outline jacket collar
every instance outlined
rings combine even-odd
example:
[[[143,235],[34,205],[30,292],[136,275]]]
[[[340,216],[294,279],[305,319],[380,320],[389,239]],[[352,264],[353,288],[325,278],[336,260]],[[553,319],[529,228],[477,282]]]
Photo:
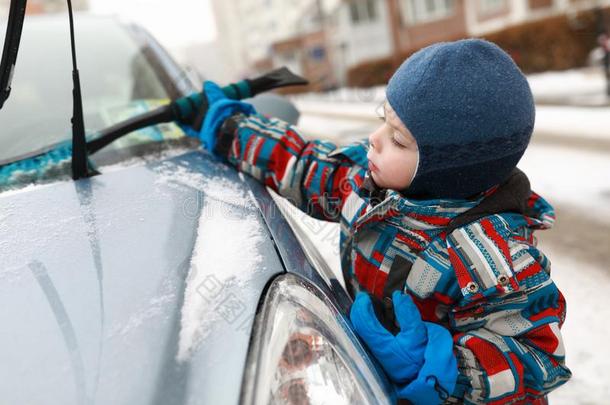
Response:
[[[440,199],[418,200],[405,198],[399,191],[388,189],[383,189],[375,185],[368,170],[358,194],[363,198],[368,201],[369,205],[367,209],[353,225],[357,229],[367,224],[395,218],[410,228],[430,229],[444,227],[455,217],[476,206],[484,196],[472,200],[458,199]]]
[[[527,220],[527,225],[536,228],[548,228],[552,226],[554,219],[553,208],[542,197],[531,191],[529,181],[523,172],[515,168],[507,180],[470,199],[436,199],[418,200],[405,198],[399,191],[379,188],[372,179],[368,170],[358,194],[363,198],[368,199],[369,206],[364,214],[359,217],[353,226],[357,229],[368,224],[385,220],[395,221],[409,229],[429,230],[452,230],[489,215],[510,212],[523,215]]]

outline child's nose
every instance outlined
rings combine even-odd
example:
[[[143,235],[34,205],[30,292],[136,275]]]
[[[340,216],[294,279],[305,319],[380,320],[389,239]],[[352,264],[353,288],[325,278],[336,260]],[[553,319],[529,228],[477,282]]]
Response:
[[[377,150],[375,151],[379,152],[379,140],[377,134],[380,131],[376,130],[369,135],[369,143],[371,148]]]

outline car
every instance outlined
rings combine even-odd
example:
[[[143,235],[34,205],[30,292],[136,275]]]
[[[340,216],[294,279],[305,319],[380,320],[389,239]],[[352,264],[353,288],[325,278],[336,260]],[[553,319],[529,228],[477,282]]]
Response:
[[[71,92],[67,22],[61,17],[27,17],[10,97],[0,112],[0,178],[0,290],[0,392],[5,403],[60,404],[255,404],[393,403],[396,399],[385,375],[353,332],[346,315],[351,301],[338,276],[330,270],[313,245],[298,235],[298,228],[263,185],[225,165],[172,123],[151,127],[120,139],[92,158],[99,174],[73,181],[69,175],[69,161],[46,159],[58,145],[69,140]],[[145,30],[110,18],[76,14],[75,19],[86,129],[89,133],[200,89]],[[264,112],[272,115],[278,104]]]

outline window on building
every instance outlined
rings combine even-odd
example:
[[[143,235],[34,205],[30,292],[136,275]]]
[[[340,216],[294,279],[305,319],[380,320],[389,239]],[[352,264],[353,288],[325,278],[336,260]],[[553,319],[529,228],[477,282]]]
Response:
[[[355,23],[359,22],[359,15],[358,6],[356,1],[354,1],[349,4],[349,5],[351,20],[351,21]]]
[[[528,0],[529,8],[533,10],[537,10],[542,9],[549,8],[553,6],[553,0]]]
[[[326,54],[325,49],[321,46],[315,46],[311,48],[310,49],[308,53],[310,58],[310,59],[315,60],[313,61],[319,62],[324,60]]]
[[[506,4],[506,0],[479,0],[479,7],[482,13],[487,14],[492,13],[503,10],[505,8]]]
[[[376,20],[377,16],[377,1],[373,0],[368,0],[364,3],[366,3],[367,11],[369,20],[372,21]]]
[[[294,51],[287,51],[283,53],[282,52],[281,58],[290,63],[296,61],[297,57],[296,52]]]
[[[417,24],[436,20],[448,17],[454,13],[455,7],[455,0],[400,0],[401,12],[403,18],[403,22],[407,25],[412,24]]]
[[[352,22],[357,23],[373,22],[377,19],[378,15],[378,0],[352,0],[349,5],[350,9],[350,14]]]

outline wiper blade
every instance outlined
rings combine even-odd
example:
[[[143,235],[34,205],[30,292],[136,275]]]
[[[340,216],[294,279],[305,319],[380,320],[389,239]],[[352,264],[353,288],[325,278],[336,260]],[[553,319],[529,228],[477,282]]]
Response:
[[[115,140],[127,134],[139,129],[161,123],[173,121],[173,113],[170,105],[160,107],[155,109],[120,122],[109,127],[99,132],[95,139],[88,141],[86,146],[88,154],[93,154],[106,146]]]
[[[26,7],[27,0],[11,0],[9,14],[2,57],[0,64],[0,110],[3,106],[9,96],[11,91],[11,83],[15,67],[19,47]]]

